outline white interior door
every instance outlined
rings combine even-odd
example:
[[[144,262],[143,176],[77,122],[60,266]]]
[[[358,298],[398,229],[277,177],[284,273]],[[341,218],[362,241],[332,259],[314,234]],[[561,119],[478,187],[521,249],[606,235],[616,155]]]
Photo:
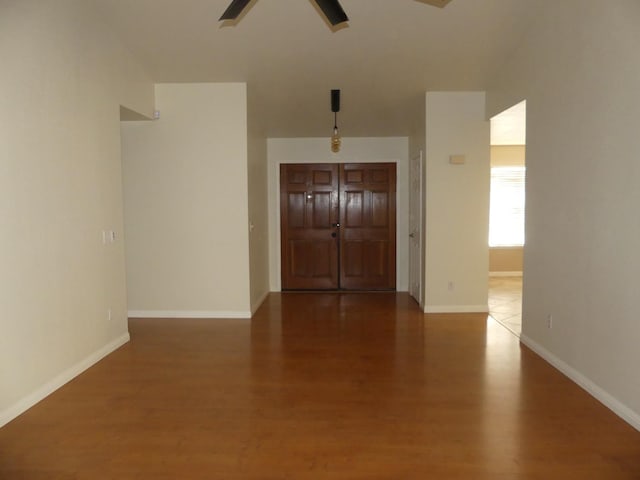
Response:
[[[423,277],[422,273],[423,269],[422,235],[423,207],[423,154],[421,150],[418,155],[412,158],[410,164],[409,217],[409,291],[411,296],[418,302],[421,307],[423,306]]]

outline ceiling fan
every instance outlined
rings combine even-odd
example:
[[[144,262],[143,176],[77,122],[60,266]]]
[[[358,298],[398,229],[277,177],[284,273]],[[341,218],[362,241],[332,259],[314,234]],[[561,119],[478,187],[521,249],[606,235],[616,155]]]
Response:
[[[349,20],[338,0],[314,0],[329,22],[334,26]],[[251,0],[232,0],[230,4],[222,15],[219,20],[235,20],[242,12]],[[442,8],[452,0],[417,0],[417,1]]]

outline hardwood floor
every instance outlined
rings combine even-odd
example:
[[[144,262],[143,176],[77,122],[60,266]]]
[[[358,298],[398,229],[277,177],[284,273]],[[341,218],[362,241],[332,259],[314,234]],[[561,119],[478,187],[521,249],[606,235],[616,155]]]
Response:
[[[130,322],[132,341],[0,430],[0,479],[540,479],[640,479],[640,434],[518,342],[516,337],[486,315],[423,315],[406,294],[291,294],[271,294],[253,320],[183,320],[137,319]]]

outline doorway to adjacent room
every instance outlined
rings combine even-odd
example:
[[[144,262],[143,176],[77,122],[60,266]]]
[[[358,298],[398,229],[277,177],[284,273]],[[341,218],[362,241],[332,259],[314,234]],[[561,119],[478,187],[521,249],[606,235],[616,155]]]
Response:
[[[489,310],[492,317],[519,336],[522,329],[522,298],[523,258],[525,239],[525,198],[526,176],[525,156],[526,142],[526,101],[522,101],[491,119],[491,183],[489,239]]]

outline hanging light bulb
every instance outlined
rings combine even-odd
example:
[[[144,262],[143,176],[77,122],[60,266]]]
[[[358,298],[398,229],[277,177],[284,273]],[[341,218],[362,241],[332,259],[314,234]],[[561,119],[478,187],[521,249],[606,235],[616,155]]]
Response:
[[[334,125],[333,136],[332,134],[331,141],[331,149],[333,153],[338,153],[340,149],[341,145],[341,140],[337,126],[338,125]]]
[[[331,107],[334,114],[334,125],[333,134],[331,138],[331,151],[334,153],[339,153],[341,145],[341,140],[338,129],[337,124],[337,114],[340,110],[340,90],[331,90]]]

